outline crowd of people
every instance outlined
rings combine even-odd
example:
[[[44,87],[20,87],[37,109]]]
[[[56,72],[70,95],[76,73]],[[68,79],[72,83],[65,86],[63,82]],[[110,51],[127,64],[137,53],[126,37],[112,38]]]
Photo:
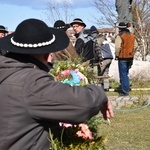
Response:
[[[129,93],[129,79],[128,75],[134,56],[134,49],[138,46],[134,35],[127,28],[126,24],[122,21],[118,26],[119,32],[115,40],[115,54],[112,54],[108,40],[108,37],[99,33],[95,26],[93,26],[88,30],[86,30],[86,25],[81,18],[75,18],[70,24],[66,24],[63,20],[58,20],[55,22],[53,27],[49,27],[45,22],[37,19],[28,19],[21,22],[13,33],[9,34],[4,26],[0,26],[0,33],[1,37],[0,42],[0,48],[1,52],[0,59],[0,93],[1,97],[0,106],[0,135],[0,149],[6,150],[9,149],[14,150],[23,148],[37,150],[37,149],[48,150],[49,148],[48,134],[50,129],[54,136],[58,136],[59,122],[64,122],[74,124],[82,123],[88,120],[100,112],[106,120],[114,117],[112,106],[110,101],[106,95],[105,91],[109,91],[109,78],[104,78],[101,85],[72,86],[55,81],[54,78],[47,73],[53,66],[53,60],[66,60],[67,57],[81,57],[82,62],[88,62],[92,68],[95,64],[98,69],[98,76],[109,77],[109,68],[113,59],[118,60],[119,71],[121,91],[118,96],[127,96]],[[67,34],[67,29],[72,27],[74,31],[76,39],[75,45],[73,46]]]

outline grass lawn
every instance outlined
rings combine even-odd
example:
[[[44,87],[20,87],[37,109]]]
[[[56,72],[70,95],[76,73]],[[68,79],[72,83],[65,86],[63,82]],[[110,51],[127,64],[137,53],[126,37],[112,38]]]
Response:
[[[139,81],[135,80],[130,80],[131,89],[132,88],[150,88],[150,81],[141,81],[137,80]],[[118,87],[119,85],[120,84],[116,81],[110,79],[110,84],[111,88],[115,88],[114,89]]]
[[[150,106],[147,106],[149,107],[139,110],[138,110],[131,112],[121,112],[117,111],[115,112],[115,116],[112,120],[111,118],[111,122],[110,126],[106,124],[101,124],[100,127],[99,131],[100,135],[106,135],[107,137],[106,146],[106,150],[150,150]]]
[[[112,120],[111,118],[111,122],[110,126],[106,124],[102,124],[100,125],[99,134],[102,135],[106,135],[107,137],[106,146],[106,150],[150,150],[150,104],[148,107],[140,110],[131,111],[123,112],[115,111],[115,116]],[[150,88],[150,81],[144,81],[146,82],[140,81],[131,81],[131,88]],[[135,95],[139,97],[139,100],[143,99],[143,95],[145,95],[150,94],[150,90],[142,90],[140,91],[130,91],[130,95]],[[116,88],[120,85],[116,82],[112,81],[110,83],[112,88]],[[109,96],[114,95],[118,95],[118,93],[116,92],[107,92],[108,97]],[[139,103],[140,105],[140,100]]]

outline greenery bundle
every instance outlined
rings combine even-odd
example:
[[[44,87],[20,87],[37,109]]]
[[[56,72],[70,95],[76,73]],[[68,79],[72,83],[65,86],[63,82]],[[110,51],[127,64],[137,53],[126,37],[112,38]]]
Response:
[[[50,149],[53,150],[104,150],[104,143],[106,139],[106,137],[100,136],[98,136],[98,126],[100,123],[101,119],[95,116],[92,118],[87,122],[82,124],[76,125],[69,125],[69,127],[61,126],[61,137],[53,139],[55,138],[53,136],[50,130],[49,134],[50,132]],[[82,63],[80,58],[69,58],[65,61],[55,61],[53,64],[53,68],[48,72],[56,79],[54,80],[62,82],[65,84],[69,84],[72,86],[87,86],[85,85],[90,84],[94,83],[95,78],[95,74],[93,68],[92,69],[86,61],[86,63]],[[82,129],[83,125],[84,127],[86,131],[83,131],[84,129]],[[79,135],[78,133],[80,133],[84,135],[84,136]],[[90,132],[91,134],[93,136],[90,136]]]

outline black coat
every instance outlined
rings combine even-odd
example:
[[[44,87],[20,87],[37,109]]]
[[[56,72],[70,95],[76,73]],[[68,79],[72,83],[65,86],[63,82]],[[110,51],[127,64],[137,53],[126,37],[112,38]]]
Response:
[[[79,55],[80,56],[81,56],[83,62],[88,61],[86,60],[90,60],[94,58],[93,42],[90,35],[90,37],[89,38],[88,34],[84,34],[84,30],[83,30],[79,33],[81,34],[76,35],[77,41],[76,39],[75,48],[76,50]]]
[[[107,97],[101,88],[93,85],[91,85],[84,87],[76,86],[72,87],[69,85],[54,81],[52,77],[48,75],[46,67],[35,59],[22,55],[18,56],[15,53],[15,56],[3,57],[5,56],[0,56],[0,120],[0,150],[48,150],[49,148],[48,134],[49,128],[55,132],[58,124],[58,122],[79,123],[85,122],[98,113],[103,103],[107,101]]]

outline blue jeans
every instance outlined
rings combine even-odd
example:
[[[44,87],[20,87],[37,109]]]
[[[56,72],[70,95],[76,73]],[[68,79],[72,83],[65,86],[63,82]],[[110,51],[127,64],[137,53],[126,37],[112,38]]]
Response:
[[[119,75],[120,79],[121,88],[122,92],[127,93],[129,92],[130,85],[129,80],[129,75],[128,77],[129,73],[129,69],[131,68],[132,62],[133,61],[124,61],[118,60]]]

